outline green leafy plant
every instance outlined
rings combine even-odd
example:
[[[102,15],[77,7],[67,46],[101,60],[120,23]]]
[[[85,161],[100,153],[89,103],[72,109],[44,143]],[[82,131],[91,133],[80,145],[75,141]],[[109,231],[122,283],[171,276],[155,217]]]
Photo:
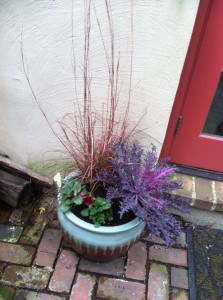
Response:
[[[86,186],[84,185],[82,186],[79,179],[71,178],[67,180],[61,180],[61,186],[59,199],[60,203],[60,208],[62,212],[64,212],[68,211],[71,207],[73,205],[81,205],[83,202],[83,200],[81,196],[82,192],[83,194],[87,193]]]
[[[107,222],[105,221],[112,221],[113,219],[111,207],[112,207],[112,203],[111,202],[100,197],[97,197],[94,202],[93,205],[89,205],[89,207],[81,211],[81,215],[85,217],[87,217],[91,220],[92,220],[95,225],[95,227],[99,227],[104,224]]]
[[[73,207],[82,205],[84,207],[81,211],[81,215],[92,221],[94,223],[95,227],[99,227],[104,224],[108,221],[112,221],[113,217],[112,216],[112,211],[111,209],[112,203],[104,198],[100,197],[94,197],[87,189],[86,185],[82,185],[80,180],[76,178],[72,177],[62,180],[59,173],[54,178],[60,188],[59,199],[60,205],[60,209],[63,213],[67,211]]]

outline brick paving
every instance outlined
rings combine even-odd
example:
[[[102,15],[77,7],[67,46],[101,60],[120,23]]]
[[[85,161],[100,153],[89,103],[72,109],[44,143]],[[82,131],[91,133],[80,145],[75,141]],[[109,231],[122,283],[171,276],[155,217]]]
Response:
[[[57,222],[53,197],[45,197],[34,204],[30,204],[25,207],[12,208],[0,201],[0,299],[7,300],[15,299],[20,300],[100,300],[104,299],[121,300],[189,300],[188,279],[187,252],[186,237],[184,233],[178,238],[176,245],[170,249],[166,249],[164,240],[148,236],[144,237],[130,249],[126,257],[122,257],[108,263],[95,263],[78,256],[63,238]],[[41,213],[40,207],[44,207],[46,211]]]

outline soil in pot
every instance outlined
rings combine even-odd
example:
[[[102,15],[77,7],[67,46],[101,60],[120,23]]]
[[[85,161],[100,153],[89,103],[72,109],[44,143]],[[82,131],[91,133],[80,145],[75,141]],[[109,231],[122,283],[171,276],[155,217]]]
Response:
[[[112,221],[108,221],[102,226],[116,226],[125,224],[131,221],[135,218],[135,214],[134,216],[133,212],[128,212],[124,214],[122,218],[121,219],[119,215],[120,205],[120,199],[117,199],[113,202],[112,207],[113,215],[113,219]],[[86,208],[86,205],[82,204],[74,207],[72,207],[71,212],[79,218],[91,224],[93,224],[93,222],[87,218],[82,216],[81,213],[82,210]]]
[[[117,199],[111,201],[112,205],[113,219],[112,221],[106,221],[106,223],[102,225],[105,226],[116,226],[125,224],[131,221],[135,218],[135,216],[133,212],[126,212],[120,219],[120,213],[119,215],[121,199],[117,198]],[[93,224],[93,222],[87,218],[81,215],[81,211],[87,207],[84,203],[81,205],[74,206],[71,208],[71,212],[79,218],[91,224]],[[106,188],[109,186],[105,186],[99,185],[95,188],[93,193],[95,197],[100,196],[98,197],[106,198]],[[87,190],[89,191],[91,190],[89,185],[87,185]]]

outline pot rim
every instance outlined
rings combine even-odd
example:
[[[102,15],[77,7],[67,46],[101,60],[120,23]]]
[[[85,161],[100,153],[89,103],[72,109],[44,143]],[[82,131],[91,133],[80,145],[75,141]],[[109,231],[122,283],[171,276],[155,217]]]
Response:
[[[136,217],[132,220],[131,221],[121,225],[113,226],[101,226],[97,228],[94,225],[83,220],[78,217],[69,210],[67,212],[63,213],[70,221],[80,227],[88,230],[92,232],[108,234],[109,233],[117,233],[129,230],[137,226],[143,222],[143,221]]]

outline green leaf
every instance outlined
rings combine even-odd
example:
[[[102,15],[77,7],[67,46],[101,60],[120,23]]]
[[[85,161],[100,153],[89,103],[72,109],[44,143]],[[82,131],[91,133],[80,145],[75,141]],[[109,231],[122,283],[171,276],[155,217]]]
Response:
[[[99,197],[100,196],[96,197],[96,201],[101,202],[105,202],[106,201],[105,198]]]
[[[92,216],[96,214],[97,214],[98,210],[97,209],[93,207],[93,208],[90,209],[90,215]]]
[[[98,214],[97,214],[94,219],[95,219],[95,223],[98,222],[101,224],[104,224],[105,222],[105,215],[102,213]]]
[[[98,207],[101,207],[105,202],[105,200],[103,198],[97,197],[95,202]]]
[[[70,209],[70,205],[68,205],[65,203],[64,203],[60,206],[60,210],[63,212],[65,212],[69,210]]]
[[[72,199],[67,199],[66,201],[65,199],[65,204],[70,205],[74,202],[73,201]]]
[[[80,181],[77,179],[74,183],[74,185],[76,188],[80,185]]]
[[[67,184],[67,188],[70,190],[73,188],[74,184],[72,181]]]
[[[77,205],[81,205],[83,203],[83,199],[82,199],[81,195],[78,195],[74,201],[75,204]]]
[[[63,194],[68,195],[70,193],[70,189],[69,186],[65,186],[65,187],[62,192]]]
[[[73,189],[74,193],[79,193],[81,188],[80,183],[80,181],[78,180],[76,180],[73,186]]]
[[[88,217],[89,215],[89,210],[87,207],[85,210],[84,208],[81,212],[81,215],[85,217]]]
[[[97,222],[94,224],[95,228],[99,228],[101,225],[101,224]]]
[[[81,186],[81,193],[85,194],[89,194],[89,192],[87,190],[85,185],[83,186]]]
[[[111,203],[110,202],[106,202],[102,207],[103,210],[106,210],[111,208]]]

